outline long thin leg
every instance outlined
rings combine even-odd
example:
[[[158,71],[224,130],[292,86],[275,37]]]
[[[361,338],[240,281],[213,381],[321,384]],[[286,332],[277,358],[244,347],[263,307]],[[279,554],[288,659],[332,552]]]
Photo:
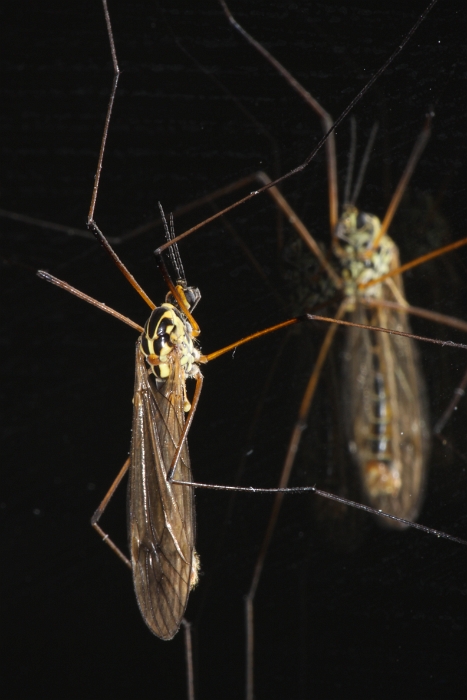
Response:
[[[173,483],[190,487],[221,491],[238,492],[248,494],[275,494],[280,492],[290,494],[301,495],[305,493],[313,493],[319,496],[343,505],[352,507],[379,518],[383,517],[399,523],[405,527],[414,529],[436,537],[467,546],[467,540],[451,535],[443,531],[425,526],[413,521],[405,519],[372,507],[335,494],[330,492],[319,489],[314,486],[279,488],[268,488],[229,486],[224,485],[206,484],[190,481],[174,480]]]
[[[193,658],[192,642],[191,625],[184,617],[181,622],[184,629],[185,654],[187,677],[187,692],[188,700],[195,700],[194,683]]]
[[[96,300],[88,295],[73,287],[67,283],[55,277],[49,273],[41,270],[37,271],[37,276],[76,296],[82,300],[95,306],[101,310],[109,314],[130,326],[139,332],[143,332],[144,328],[127,317],[112,309],[102,302]]]
[[[453,395],[448,405],[436,423],[433,428],[433,435],[441,442],[443,446],[447,447],[460,459],[465,463],[467,463],[467,457],[454,446],[451,441],[444,437],[443,431],[453,412],[456,410],[459,403],[465,395],[467,387],[467,369],[460,383],[453,392]]]
[[[246,633],[247,645],[246,700],[253,700],[254,692],[254,600],[264,566],[266,556],[276,524],[285,493],[278,492],[276,496],[264,538],[257,560],[250,588],[245,600],[245,610],[247,626]],[[306,422],[322,369],[337,330],[338,325],[331,325],[327,332],[302,399],[296,423],[290,441],[279,482],[278,488],[283,489],[287,487],[303,431],[306,427]],[[336,315],[336,320],[341,318],[346,311],[347,301],[343,301]]]
[[[129,468],[130,461],[128,457],[104,498],[96,510],[92,517],[91,522],[92,527],[96,530],[103,540],[131,571],[132,566],[129,560],[102,529],[98,523],[106,508],[109,502]],[[187,692],[188,700],[195,700],[194,687],[193,658],[191,632],[191,624],[183,617],[182,622],[184,629],[185,653],[185,658],[187,674]],[[181,444],[184,443],[182,438]]]
[[[167,474],[167,481],[172,481],[174,474],[180,455],[183,445],[187,437],[197,406],[201,392],[203,383],[203,378],[200,372],[197,377],[195,390],[190,410],[186,418],[185,423],[180,438],[179,444],[176,449],[174,455],[170,468]]]
[[[124,476],[128,470],[130,463],[130,458],[128,458],[121,469],[104,498],[96,510],[91,519],[91,525],[119,558],[131,569],[131,564],[129,560],[102,529],[98,524],[99,521],[109,502],[119,485]]]
[[[107,0],[102,0],[112,59],[114,74],[111,92],[108,105],[103,133],[94,183],[90,207],[88,215],[88,225],[92,224],[94,219],[94,214],[99,186],[103,160],[108,133],[111,116],[117,88],[120,72],[118,64],[113,34],[110,17],[107,5]]]
[[[442,438],[441,433],[450,417],[460,401],[464,397],[467,386],[467,369],[458,387],[454,391],[451,401],[433,428],[433,432],[437,437]]]
[[[442,314],[418,307],[413,306],[408,304],[404,305],[387,300],[381,300],[373,301],[369,299],[362,299],[358,302],[369,307],[382,307],[392,309],[415,316],[436,322],[436,323],[457,329],[467,333],[467,322],[457,318]]]
[[[387,232],[400,203],[401,200],[418,162],[429,139],[431,132],[431,115],[428,115],[424,126],[415,143],[403,173],[395,190],[378,234],[372,242],[371,247],[366,255],[371,256],[378,246],[382,238]]]
[[[95,222],[91,220],[88,225],[90,229],[114,263],[127,280],[131,285],[143,299],[151,309],[155,309],[156,306],[150,299],[117,255],[104,235],[97,226]]]
[[[467,245],[467,237],[466,237],[459,240],[434,250],[396,268],[376,279],[359,285],[359,289],[362,290],[380,283],[387,279],[403,273],[433,259],[444,255],[466,245]]]
[[[96,236],[88,230],[76,228],[34,217],[3,209],[0,209],[0,217],[34,226],[40,228],[64,233],[65,235],[94,240]],[[175,209],[173,213],[174,217],[176,218],[195,210],[199,207],[238,190],[255,182],[255,173],[240,179],[205,196],[190,202]],[[161,217],[157,217],[117,236],[106,236],[106,240],[113,246],[118,246],[127,241],[133,239],[150,231],[163,226],[163,221]]]
[[[218,350],[207,355],[201,355],[200,362],[208,362],[253,340],[259,338],[276,331],[296,324],[308,321],[319,321],[332,324],[350,327],[360,328],[376,332],[381,332],[389,334],[413,339],[437,345],[455,347],[461,349],[467,350],[467,344],[459,343],[453,341],[439,340],[404,332],[386,328],[355,323],[343,320],[338,317],[326,317],[308,313],[301,316],[290,319],[252,334]]]
[[[286,81],[315,112],[321,119],[323,131],[327,138],[325,142],[326,158],[328,173],[328,194],[330,213],[330,226],[332,235],[337,224],[338,218],[338,202],[337,167],[334,128],[332,117],[322,106],[294,77],[289,71],[241,26],[233,16],[224,0],[219,1],[231,25],[254,47],[257,52],[261,54]]]

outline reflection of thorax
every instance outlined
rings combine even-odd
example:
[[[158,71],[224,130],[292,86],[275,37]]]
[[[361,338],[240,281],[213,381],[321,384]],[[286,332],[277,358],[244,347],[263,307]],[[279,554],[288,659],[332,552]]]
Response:
[[[349,297],[349,310],[353,310],[357,296],[369,299],[379,299],[384,296],[382,290],[383,284],[375,284],[363,290],[357,289],[359,285],[366,284],[382,277],[399,266],[399,254],[398,247],[390,237],[386,234],[380,238],[376,249],[372,249],[373,241],[377,238],[381,228],[379,217],[363,212],[359,212],[354,206],[347,206],[338,222],[336,231],[338,242],[334,247],[334,251],[341,263],[345,297]],[[353,298],[353,304],[350,303]]]

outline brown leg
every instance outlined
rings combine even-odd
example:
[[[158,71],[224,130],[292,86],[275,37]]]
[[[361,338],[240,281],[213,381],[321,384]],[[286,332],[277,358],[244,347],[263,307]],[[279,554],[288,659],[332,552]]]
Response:
[[[193,658],[191,628],[191,624],[184,617],[181,622],[184,629],[185,653],[186,660],[187,680],[187,692],[188,700],[195,700],[194,686]]]
[[[254,650],[253,646],[254,640],[254,600],[263,570],[264,564],[283,500],[284,493],[279,492],[276,496],[262,545],[256,563],[250,589],[245,598],[245,602],[247,650],[246,694],[247,700],[254,700],[254,672],[253,668]],[[338,325],[331,325],[327,332],[302,399],[297,419],[289,444],[278,487],[282,489],[287,487],[304,428],[325,360],[327,356],[337,330]],[[336,315],[336,319],[340,319],[345,314],[347,302],[343,301]]]
[[[197,407],[203,383],[203,377],[199,373],[196,382],[196,386],[192,402],[192,404],[184,425],[179,444],[176,450],[169,470],[167,474],[167,481],[172,481],[174,474],[180,455],[181,450],[186,439],[189,430]]]
[[[129,467],[130,463],[130,458],[128,458],[121,469],[104,498],[96,510],[91,519],[91,524],[95,530],[99,533],[103,540],[126,565],[131,569],[131,564],[129,560],[102,529],[98,524],[99,521],[109,502]]]

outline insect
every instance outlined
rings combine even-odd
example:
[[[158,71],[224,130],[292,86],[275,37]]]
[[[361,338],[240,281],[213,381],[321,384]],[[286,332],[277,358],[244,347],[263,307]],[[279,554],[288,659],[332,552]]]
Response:
[[[191,313],[200,298],[200,290],[188,286],[176,246],[171,256],[177,275],[177,286],[169,282],[171,291],[163,305],[154,308],[137,343],[135,362],[136,367],[132,439],[129,459],[92,520],[93,525],[125,562],[129,563],[98,525],[103,509],[129,466],[128,524],[133,577],[137,599],[143,618],[152,632],[162,639],[171,639],[178,630],[186,607],[189,591],[197,584],[199,563],[195,548],[195,524],[193,494],[191,490],[170,483],[169,477],[176,471],[186,480],[191,481],[190,461],[185,436],[190,424],[190,405],[186,393],[186,378],[197,378],[196,403],[203,383],[199,369],[200,353],[193,341],[199,332]]]
[[[402,646],[401,655],[406,653],[405,669],[415,662],[416,634],[422,628],[433,641],[435,634],[428,631],[430,621],[442,638],[444,627],[436,616],[447,612],[441,601],[443,587],[435,572],[440,571],[453,585],[453,602],[447,611],[457,623],[461,616],[455,604],[459,590],[461,574],[453,573],[455,567],[462,572],[462,555],[454,552],[452,569],[447,565],[442,543],[426,544],[417,540],[416,550],[393,534],[391,541],[378,533],[378,544],[354,561],[348,558],[337,563],[334,555],[321,551],[319,543],[305,555],[293,531],[284,527],[289,537],[284,549],[277,548],[272,558],[275,575],[271,579],[281,592],[280,596],[268,588],[262,590],[263,599],[274,613],[270,618],[284,633],[282,642],[290,647],[290,654],[281,660],[277,656],[280,646],[264,637],[261,623],[257,628],[259,652],[270,653],[276,667],[272,669],[271,662],[260,665],[258,690],[269,691],[271,697],[282,695],[282,684],[286,682],[296,686],[301,682],[321,688],[325,687],[325,677],[343,680],[351,652],[350,638],[361,653],[367,647],[352,635],[352,623],[358,620],[359,628],[370,631],[370,622],[376,637],[370,637],[381,657],[388,658],[397,645]],[[57,473],[51,470],[52,463],[63,468],[64,485],[53,489],[64,490],[66,507],[61,513],[57,504],[56,520],[63,515],[71,536],[66,543],[59,539],[60,545],[76,559],[80,553],[74,542],[78,540],[78,526],[82,531],[84,521],[95,505],[97,491],[85,492],[86,482],[95,483],[98,491],[104,490],[111,476],[105,473],[108,464],[109,474],[127,448],[131,386],[133,382],[132,368],[127,366],[128,333],[123,324],[116,324],[101,314],[89,314],[89,309],[72,300],[66,300],[54,290],[43,289],[40,285],[29,298],[31,305],[30,328],[42,322],[50,333],[49,361],[45,352],[43,369],[47,369],[47,380],[40,384],[45,396],[53,398],[48,415],[44,417],[43,435],[49,435],[51,424],[59,437],[54,447],[60,451],[58,456],[45,450],[44,483],[51,484]],[[226,133],[211,134],[211,144],[202,137],[208,136],[208,120],[205,114],[204,130],[199,130],[200,141],[188,136],[192,125],[186,118],[186,102],[175,96],[171,100],[166,84],[163,88],[167,103],[167,114],[153,107],[154,77],[146,90],[128,89],[128,83],[122,82],[122,97],[117,97],[115,129],[110,138],[103,187],[99,215],[103,230],[117,234],[134,220],[138,223],[152,212],[156,196],[160,196],[170,209],[173,201],[188,200],[217,180],[215,175],[205,176],[206,154],[215,152],[210,161],[217,160],[222,143],[226,143]],[[92,692],[109,687],[118,690],[126,680],[122,678],[121,667],[125,666],[127,680],[137,678],[140,690],[154,688],[154,665],[164,670],[160,692],[176,695],[179,675],[179,661],[176,651],[161,644],[154,649],[155,640],[147,634],[137,614],[131,616],[133,605],[128,604],[128,612],[122,603],[127,594],[125,577],[120,575],[117,561],[114,568],[109,556],[108,571],[98,574],[101,561],[100,543],[90,538],[89,546],[99,564],[95,572],[88,569],[94,561],[80,559],[86,573],[85,577],[67,576],[64,586],[53,587],[54,601],[66,606],[66,596],[72,598],[77,606],[86,598],[90,602],[74,613],[83,620],[95,620],[95,633],[89,636],[89,662],[76,677],[81,687],[92,680]],[[243,679],[242,660],[226,656],[222,643],[239,624],[240,606],[235,607],[234,601],[239,600],[244,589],[240,581],[247,567],[250,543],[260,532],[253,517],[260,508],[259,497],[250,496],[237,514],[237,535],[229,541],[229,546],[215,563],[216,571],[220,573],[213,597],[215,604],[212,610],[204,613],[203,624],[199,626],[199,667],[202,696],[225,690],[225,696],[240,697]],[[227,325],[232,324],[225,332],[227,340],[239,336],[248,327],[256,327],[258,315],[251,300],[257,290],[253,280],[250,286],[246,281],[248,275],[230,243],[216,244],[215,236],[206,236],[182,251],[185,260],[199,273],[206,304],[200,310],[200,314],[209,316],[209,347],[219,347],[224,339],[215,337],[220,331],[221,310],[227,312]],[[219,481],[220,470],[227,475],[234,464],[234,455],[220,450],[223,445],[235,445],[235,438],[242,434],[246,387],[237,378],[230,380],[231,371],[222,366],[217,370],[213,363],[214,385],[223,391],[217,401],[213,390],[207,387],[208,396],[200,409],[205,415],[199,415],[190,447],[197,470],[203,481]],[[138,314],[136,304],[125,298],[125,284],[120,298],[118,278],[112,283],[113,269],[108,270],[105,259],[101,267],[99,256],[88,248],[88,243],[73,239],[61,243],[62,237],[56,234],[52,244],[39,235],[29,236],[28,252],[41,260],[36,266],[49,265],[58,270],[58,264],[65,260],[67,269],[60,271],[60,275],[82,288],[90,289],[97,298],[104,298],[130,315]],[[65,209],[77,214],[77,226],[88,196],[89,178],[94,163],[88,163],[86,185],[84,156],[76,151],[76,143],[82,143],[88,150],[93,137],[96,148],[100,135],[102,115],[97,114],[95,136],[86,131],[85,138],[79,134],[78,119],[67,148],[50,148],[47,167],[63,175],[47,194],[43,205],[45,217],[52,211],[62,212],[59,221],[69,221]],[[223,498],[211,508],[200,507],[206,496],[198,494],[199,509],[207,520],[202,532],[205,544],[201,552],[205,576],[193,599],[195,617],[198,597],[203,594],[204,583],[211,578],[208,567],[216,524],[224,503]],[[179,179],[175,179],[175,191],[169,191],[169,182],[161,179],[151,183],[146,180],[155,169],[153,148],[149,133],[162,144],[160,160],[171,164],[163,174],[181,172],[184,165],[194,191],[182,191]],[[141,274],[145,287],[153,273],[153,263],[149,258],[145,264],[143,251],[151,248],[152,239],[142,236],[127,244],[121,255],[132,264],[134,260],[141,261]],[[78,71],[63,76],[71,87],[88,86],[85,94],[86,114],[91,114],[91,109],[98,105],[99,94],[90,91],[89,87],[96,75],[84,72],[85,63],[83,59],[81,77]],[[124,149],[129,132],[119,127],[119,109],[131,118],[137,111],[139,118],[132,121],[132,134],[140,150],[125,149],[129,155],[124,170],[117,151]],[[69,658],[73,659],[71,642],[62,622],[58,619],[52,632],[47,624],[43,629],[52,649],[63,644],[70,651]],[[229,302],[230,308],[221,307],[221,294],[210,294],[209,290],[217,290],[223,277],[238,269],[237,277],[227,277],[227,284],[237,282],[237,297]],[[275,25],[269,16],[257,19],[265,30],[284,38],[292,46],[297,28]],[[99,61],[99,48],[102,44],[103,64],[107,58],[108,48],[102,37],[100,14],[101,8],[97,7],[90,26],[94,27],[98,42],[93,54],[96,66]],[[369,690],[372,683],[378,688],[377,670],[383,670],[375,650],[373,657],[375,673],[370,678],[364,673],[363,662],[355,659],[354,673],[360,672],[360,683]],[[240,167],[245,168],[255,150],[247,147],[252,137],[237,125],[238,137],[244,140],[244,150],[236,149],[241,155]],[[270,468],[274,455],[268,451],[267,440],[256,443],[252,459],[260,461]],[[234,148],[219,165],[219,177],[227,179],[237,166]],[[293,610],[288,608],[291,599],[299,602],[301,613],[308,600],[308,621],[304,632]],[[135,29],[141,37],[144,25],[146,42],[133,42],[144,52],[149,41],[154,52],[153,34],[141,19]],[[57,332],[57,321],[65,326],[64,315],[73,315],[73,327],[62,342],[62,328]],[[308,572],[308,586],[306,594],[295,583],[297,575],[307,575],[307,564],[313,565],[313,572]],[[445,487],[447,504],[440,521],[453,501],[454,480],[448,480]],[[180,31],[186,29],[186,37],[202,32],[201,21],[195,29],[190,18],[190,34],[183,23],[189,20],[182,17]],[[205,96],[205,108],[212,107],[212,97],[199,80],[198,85],[199,94]],[[102,81],[100,111],[104,110],[108,87],[106,73]],[[82,438],[73,451],[64,441],[72,432]],[[66,126],[66,113],[83,114],[72,101],[60,116]],[[280,430],[280,422],[270,413],[269,436]],[[425,613],[426,623],[408,623],[412,609],[415,615]],[[239,369],[253,395],[257,390],[254,379]],[[180,127],[179,139],[167,139],[173,124],[172,118]],[[252,347],[253,359],[258,359],[258,368],[265,360],[261,349]],[[290,584],[289,602],[280,587],[287,576]],[[62,147],[63,132],[57,129],[52,144]],[[244,353],[237,352],[233,366],[243,368]],[[229,265],[215,262],[222,260],[222,247],[228,247]],[[446,648],[455,651],[453,644],[458,635],[454,630],[450,643],[446,632]],[[425,102],[414,110],[416,124],[426,106]],[[73,18],[68,17],[68,34],[63,26],[63,36],[69,39]],[[230,108],[224,112],[221,104],[219,124],[231,113]],[[168,63],[175,66],[181,59],[168,53]],[[352,36],[371,36],[368,32],[355,28]],[[410,588],[419,598],[414,606],[410,595],[404,595]],[[75,495],[83,481],[84,498],[77,500]],[[34,370],[38,382],[42,373],[42,366],[36,363]],[[97,390],[105,379],[105,402]],[[436,524],[436,506],[427,515]],[[119,524],[110,522],[105,529],[111,533]],[[411,135],[404,145],[404,159],[410,147]],[[72,570],[69,560],[62,561],[65,572]],[[127,415],[121,416],[117,408],[127,405]],[[132,644],[122,644],[122,629]],[[96,590],[100,597],[99,604],[92,607]],[[49,533],[48,543],[58,536],[56,530]],[[285,625],[282,610],[291,623],[292,630]],[[52,406],[59,403],[62,409],[52,414]],[[367,617],[361,614],[363,599],[366,604]],[[337,81],[337,70],[330,69],[333,81]],[[448,350],[439,350],[436,358],[444,357]],[[194,109],[202,106],[194,99],[190,103]],[[322,617],[315,614],[315,607],[322,607]],[[233,408],[233,416],[227,420],[228,407]],[[57,668],[57,678],[64,678],[64,672]],[[251,524],[246,539],[243,527]],[[292,650],[300,650],[304,657],[292,654]],[[443,659],[440,651],[441,667],[436,672],[440,678]],[[307,658],[312,660],[306,678]],[[22,211],[32,211],[24,201]],[[301,541],[309,543],[307,530]],[[105,654],[106,667],[103,671],[102,654]],[[167,117],[173,106],[175,117]],[[99,580],[99,576],[109,576],[107,581]],[[326,60],[333,61],[330,49]],[[89,126],[88,121],[81,119],[80,124]],[[174,656],[177,663],[172,665],[170,655]],[[460,674],[454,669],[449,678]],[[31,612],[32,620],[38,614],[36,610]],[[265,300],[258,293],[258,304]],[[36,361],[29,356],[29,367]],[[232,55],[224,60],[231,65]],[[348,682],[352,685],[355,678],[351,675]],[[65,175],[73,179],[71,187]],[[231,483],[230,476],[225,476],[225,482]],[[226,624],[219,629],[220,619]],[[404,32],[400,24],[398,36]],[[29,132],[25,131],[23,137],[27,140]],[[258,63],[255,56],[250,65]],[[291,567],[297,561],[298,570]],[[263,243],[260,252],[267,250]],[[267,308],[259,312],[267,315]],[[57,342],[61,350],[57,356]],[[48,324],[49,316],[55,323]],[[64,403],[64,392],[69,399]],[[61,635],[54,637],[56,629]],[[317,637],[312,640],[314,629]],[[94,63],[89,69],[96,70]],[[182,74],[177,73],[177,82]],[[183,696],[183,687],[178,695]],[[91,661],[93,656],[99,663]],[[352,46],[361,43],[353,41]],[[232,576],[232,562],[235,571]],[[47,597],[43,604],[48,605]]]
[[[357,328],[350,328],[347,334],[346,350],[343,355],[344,399],[344,412],[351,451],[359,468],[366,497],[374,507],[410,520],[417,517],[422,497],[429,444],[428,419],[425,408],[425,387],[418,368],[418,357],[415,344],[397,337],[389,338]],[[376,130],[372,131],[358,176],[352,184],[357,136],[353,135],[342,211],[339,215],[336,151],[334,134],[330,132],[326,145],[332,251],[340,269],[338,275],[319,247],[292,210],[278,200],[305,243],[298,252],[297,267],[306,270],[306,246],[326,272],[331,289],[329,297],[340,295],[343,299],[335,318],[341,318],[347,314],[353,322],[408,330],[407,311],[417,315],[418,310],[410,307],[405,299],[402,278],[396,271],[407,269],[420,261],[401,267],[398,248],[387,232],[429,136],[429,119],[417,141],[382,222],[377,217],[357,209],[356,204]],[[333,122],[331,116],[290,74],[273,56],[239,25],[223,0],[222,5],[232,25],[286,80],[321,120],[324,134],[328,134]],[[330,328],[301,405],[300,414],[280,484],[285,485],[302,430],[301,424],[307,417],[320,372],[333,339],[335,328]],[[444,323],[466,330],[467,326],[446,317]],[[306,307],[309,298],[314,296],[301,289],[301,303]],[[432,319],[444,322],[441,316],[433,314]],[[422,312],[429,319],[430,312]],[[269,181],[260,174],[260,180]],[[453,249],[450,245],[443,253]]]
[[[442,412],[435,424],[433,430],[434,435],[441,443],[455,454],[455,456],[463,462],[466,462],[465,454],[457,447],[455,447],[449,438],[445,437],[445,431],[448,424],[455,414],[457,423],[462,421],[457,414],[458,409],[463,408],[465,403],[464,398],[467,385],[467,372],[465,372],[459,384],[455,389],[450,400]]]

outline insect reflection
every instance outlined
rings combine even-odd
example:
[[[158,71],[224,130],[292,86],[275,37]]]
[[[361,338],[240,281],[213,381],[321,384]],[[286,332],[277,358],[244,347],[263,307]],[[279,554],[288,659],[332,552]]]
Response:
[[[354,328],[348,330],[343,358],[343,389],[344,411],[350,451],[359,469],[367,501],[374,507],[409,520],[417,518],[421,504],[429,445],[429,436],[424,383],[419,370],[418,354],[414,343],[397,338],[382,338],[380,334]],[[321,119],[324,134],[330,133],[325,145],[328,177],[329,211],[332,251],[340,272],[336,273],[316,242],[278,192],[272,194],[327,275],[330,286],[343,298],[336,315],[337,320],[348,314],[351,321],[378,327],[387,327],[410,332],[407,313],[418,313],[406,302],[401,274],[403,270],[421,263],[422,259],[401,267],[398,248],[387,232],[418,160],[429,137],[429,118],[417,141],[382,222],[375,216],[358,210],[355,204],[359,193],[375,134],[373,129],[351,194],[356,145],[355,128],[351,146],[342,213],[338,215],[338,191],[336,150],[332,118],[316,99],[260,44],[237,23],[225,2],[220,0],[231,24],[273,67]],[[286,485],[301,436],[301,425],[308,414],[320,374],[334,337],[335,329],[330,327],[305,392],[281,479],[281,487]],[[452,319],[437,316],[438,322],[450,324]],[[267,176],[258,173],[259,181],[268,181]],[[436,317],[424,311],[425,318]],[[297,264],[307,268],[301,259]],[[305,254],[299,248],[299,257]],[[307,298],[301,302],[306,307]]]

